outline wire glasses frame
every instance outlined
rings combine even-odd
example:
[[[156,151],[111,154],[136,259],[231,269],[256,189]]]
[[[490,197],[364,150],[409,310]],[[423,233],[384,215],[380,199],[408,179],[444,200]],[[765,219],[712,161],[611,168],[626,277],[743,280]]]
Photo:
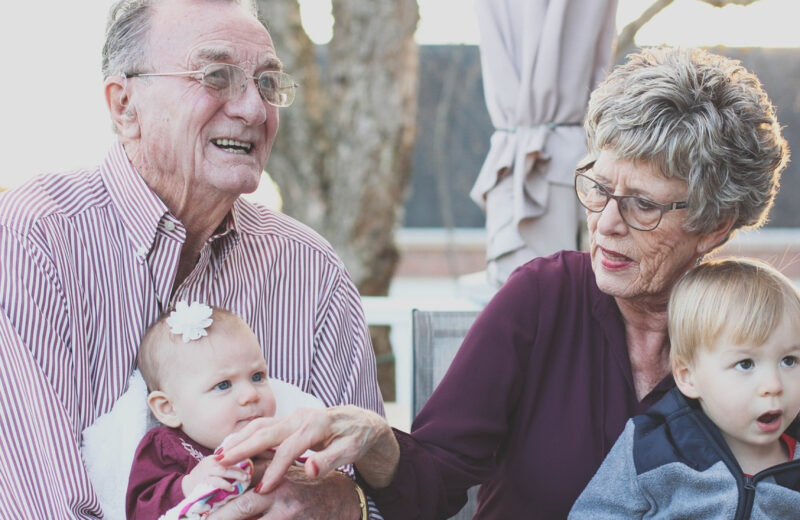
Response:
[[[136,73],[124,74],[125,78],[171,76],[184,76],[191,77],[199,81],[212,96],[226,101],[238,98],[246,90],[247,80],[254,80],[262,99],[274,107],[287,107],[291,105],[295,97],[295,93],[298,86],[290,75],[281,71],[271,70],[263,72],[257,76],[251,76],[243,69],[237,65],[222,63],[213,63],[208,65],[201,70],[181,72],[147,73]]]
[[[655,202],[639,196],[629,195],[615,195],[597,181],[585,174],[589,170],[594,166],[594,161],[578,169],[575,173],[574,186],[578,199],[582,206],[591,212],[598,213],[603,211],[611,199],[615,199],[620,214],[623,220],[628,226],[641,231],[651,231],[657,228],[661,221],[664,213],[670,211],[688,207],[688,201],[674,202],[664,204]]]

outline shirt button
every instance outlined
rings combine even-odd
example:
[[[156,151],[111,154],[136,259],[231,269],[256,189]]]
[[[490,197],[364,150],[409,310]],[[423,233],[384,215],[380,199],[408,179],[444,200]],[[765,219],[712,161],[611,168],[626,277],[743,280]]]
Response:
[[[147,250],[144,246],[140,246],[137,250],[136,254],[141,258],[145,258],[147,255]]]
[[[166,231],[170,231],[170,232],[174,230],[176,226],[175,225],[172,221],[166,220],[168,221],[165,221],[163,226]]]

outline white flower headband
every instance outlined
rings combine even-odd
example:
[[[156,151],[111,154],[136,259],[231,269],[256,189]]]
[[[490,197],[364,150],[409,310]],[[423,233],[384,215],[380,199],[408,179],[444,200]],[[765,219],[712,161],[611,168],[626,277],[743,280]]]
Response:
[[[173,334],[182,335],[183,342],[186,343],[208,335],[207,328],[214,322],[211,318],[212,312],[212,308],[207,305],[197,302],[189,304],[185,301],[179,301],[167,319],[166,322]]]

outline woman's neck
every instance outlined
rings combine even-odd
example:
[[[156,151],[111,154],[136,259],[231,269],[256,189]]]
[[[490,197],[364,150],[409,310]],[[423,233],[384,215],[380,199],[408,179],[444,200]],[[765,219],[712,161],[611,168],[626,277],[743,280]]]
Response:
[[[617,303],[623,318],[625,329],[627,346],[635,390],[639,402],[648,395],[670,372],[669,353],[669,341],[667,327],[666,303],[648,304],[621,299],[617,299]]]

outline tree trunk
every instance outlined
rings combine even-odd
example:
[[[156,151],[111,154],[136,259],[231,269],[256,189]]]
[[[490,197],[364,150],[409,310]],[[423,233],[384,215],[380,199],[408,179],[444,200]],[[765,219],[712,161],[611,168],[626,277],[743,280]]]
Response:
[[[395,240],[395,228],[401,223],[403,207],[409,183],[417,104],[418,50],[413,38],[419,16],[417,0],[337,0],[333,2],[334,35],[327,49],[323,66],[316,59],[315,47],[302,28],[297,0],[258,0],[259,11],[269,30],[286,71],[293,75],[300,86],[294,106],[280,111],[281,126],[267,169],[280,188],[284,212],[309,225],[330,241],[343,260],[360,291],[365,295],[386,295],[399,258]],[[388,341],[374,339],[379,359],[387,359]],[[385,398],[392,399],[393,381],[382,383]]]

